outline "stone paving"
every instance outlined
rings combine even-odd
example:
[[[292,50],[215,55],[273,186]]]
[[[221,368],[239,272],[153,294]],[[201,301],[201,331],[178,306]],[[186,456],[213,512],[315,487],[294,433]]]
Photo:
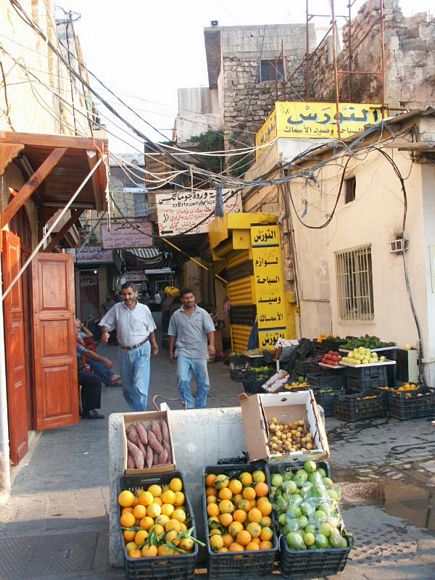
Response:
[[[0,580],[20,580],[26,578],[45,580],[80,578],[110,579],[124,577],[123,569],[109,569],[108,546],[108,461],[107,418],[110,413],[127,411],[119,386],[104,389],[102,407],[107,419],[99,421],[82,421],[77,426],[44,432],[18,470],[9,502],[0,507]],[[353,475],[356,469],[364,482],[364,475],[386,479],[396,477],[409,479],[411,471],[416,484],[429,486],[431,498],[435,484],[435,469],[432,461],[435,441],[430,422],[423,420],[405,422],[376,420],[369,425],[347,424],[328,418],[327,425],[332,454],[331,469],[337,471],[337,479],[344,483],[354,480]],[[357,547],[344,572],[337,577],[346,580],[373,579],[427,579],[435,577],[435,536],[427,531],[385,511],[381,505],[373,505],[362,498],[350,499],[345,497],[343,508],[344,519],[357,538]],[[220,363],[210,364],[212,392],[208,402],[210,407],[237,406],[241,385],[230,380],[228,367]],[[158,394],[168,399],[178,399],[174,367],[169,363],[164,352],[152,363],[151,397]],[[98,351],[111,357],[116,362],[118,348],[100,345]],[[170,408],[181,408],[179,401],[168,400]],[[426,524],[434,530],[433,519]]]

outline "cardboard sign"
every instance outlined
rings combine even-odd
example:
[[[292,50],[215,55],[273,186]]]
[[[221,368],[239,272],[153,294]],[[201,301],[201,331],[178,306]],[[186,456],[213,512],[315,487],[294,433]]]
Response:
[[[152,226],[150,222],[146,222],[116,223],[112,222],[109,230],[108,224],[103,224],[101,228],[102,234],[102,244],[105,249],[113,249],[118,248],[122,249],[131,248],[148,248],[154,246],[154,239],[152,236]]]

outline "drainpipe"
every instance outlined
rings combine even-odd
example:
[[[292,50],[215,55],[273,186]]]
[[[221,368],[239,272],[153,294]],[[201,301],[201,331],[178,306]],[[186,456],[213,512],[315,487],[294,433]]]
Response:
[[[9,498],[11,486],[10,469],[9,433],[8,428],[8,416],[5,359],[5,351],[3,305],[3,301],[0,299],[0,504],[6,502]],[[2,276],[1,259],[0,262],[0,289],[2,286]]]

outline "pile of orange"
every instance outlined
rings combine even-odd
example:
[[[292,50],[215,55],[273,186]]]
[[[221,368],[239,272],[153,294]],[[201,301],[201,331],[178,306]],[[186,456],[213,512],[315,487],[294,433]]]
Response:
[[[134,492],[127,490],[121,491],[118,497],[118,502],[121,508],[121,513],[119,521],[122,528],[125,547],[130,558],[137,558],[167,556],[174,556],[193,552],[196,540],[191,535],[192,531],[187,528],[188,515],[186,511],[182,480],[177,477],[173,477],[168,484],[163,486],[155,484],[151,485],[146,489],[139,489]]]
[[[219,474],[207,474],[205,478],[207,512],[208,518],[209,540],[212,550],[217,553],[268,550],[273,548],[272,507],[269,497],[269,490],[264,472],[260,470],[252,472],[243,472],[237,477],[230,478],[225,473]]]

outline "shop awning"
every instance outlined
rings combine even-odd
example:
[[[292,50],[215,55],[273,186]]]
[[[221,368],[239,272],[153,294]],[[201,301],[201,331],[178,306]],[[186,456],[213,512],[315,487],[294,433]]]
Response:
[[[107,140],[69,136],[0,131],[0,176],[11,162],[18,166],[21,172],[28,180],[15,195],[3,212],[2,226],[6,225],[31,196],[37,207],[52,208],[63,208],[95,166],[108,151]],[[71,210],[95,209],[99,212],[107,208],[106,198],[107,176],[105,162],[101,162],[71,205]]]

